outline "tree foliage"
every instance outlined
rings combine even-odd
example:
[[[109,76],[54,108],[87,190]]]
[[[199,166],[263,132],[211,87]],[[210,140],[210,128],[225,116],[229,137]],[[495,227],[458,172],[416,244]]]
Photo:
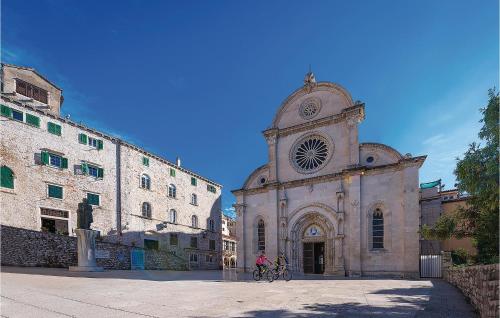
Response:
[[[484,263],[497,262],[499,253],[499,145],[499,93],[495,90],[490,88],[488,105],[481,109],[483,126],[479,133],[479,137],[484,144],[472,143],[462,159],[457,159],[457,165],[454,173],[457,179],[457,187],[460,192],[470,195],[466,206],[458,209],[451,215],[442,215],[433,227],[423,226],[422,235],[427,239],[435,239],[442,240],[452,237],[460,238],[471,237],[476,245],[478,252],[477,261]]]

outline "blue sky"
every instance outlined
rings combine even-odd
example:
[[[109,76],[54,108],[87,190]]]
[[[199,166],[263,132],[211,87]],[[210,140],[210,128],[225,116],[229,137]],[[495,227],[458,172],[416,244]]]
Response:
[[[486,104],[488,87],[498,86],[499,68],[498,1],[433,1],[176,1],[64,1],[52,0],[26,1],[4,0],[2,4],[1,61],[33,67],[64,89],[65,100],[62,111],[73,119],[121,137],[173,161],[179,155],[184,166],[224,185],[223,207],[228,210],[234,199],[229,190],[241,187],[248,174],[267,160],[266,145],[261,131],[268,127],[280,103],[301,84],[310,63],[318,81],[331,81],[343,85],[355,99],[366,102],[366,119],[360,126],[360,141],[382,142],[402,152],[429,156],[421,171],[421,182],[442,178],[448,189],[453,186],[455,161],[477,137],[480,115],[478,108]]]

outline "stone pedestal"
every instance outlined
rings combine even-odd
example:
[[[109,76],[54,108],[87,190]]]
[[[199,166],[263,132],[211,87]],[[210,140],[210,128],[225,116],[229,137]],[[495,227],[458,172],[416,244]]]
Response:
[[[73,271],[96,272],[103,271],[103,267],[98,267],[96,263],[96,256],[95,258],[96,246],[95,239],[97,235],[97,232],[92,230],[76,229],[75,231],[77,235],[78,266],[73,266],[69,267],[69,271]]]

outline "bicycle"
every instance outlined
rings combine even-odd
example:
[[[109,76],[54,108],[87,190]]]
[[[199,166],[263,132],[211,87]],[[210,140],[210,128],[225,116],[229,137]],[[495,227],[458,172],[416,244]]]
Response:
[[[273,274],[273,280],[278,280],[280,276],[286,281],[290,281],[292,278],[292,274],[288,269],[288,265],[279,265],[278,267],[272,270]]]
[[[267,265],[263,265],[263,268],[261,272],[258,268],[253,271],[253,279],[256,281],[260,281],[265,274],[265,278],[270,282],[272,282],[274,279],[273,271]]]

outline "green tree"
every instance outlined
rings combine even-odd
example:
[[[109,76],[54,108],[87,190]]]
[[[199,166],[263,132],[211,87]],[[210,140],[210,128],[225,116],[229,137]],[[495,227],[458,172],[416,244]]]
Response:
[[[457,179],[457,187],[460,192],[470,195],[465,207],[459,208],[454,214],[441,216],[433,227],[423,226],[422,235],[427,239],[435,239],[442,240],[452,237],[460,238],[467,237],[472,238],[478,250],[477,261],[483,263],[498,262],[499,250],[499,136],[499,93],[494,89],[490,89],[488,106],[481,109],[483,126],[479,133],[479,137],[484,144],[471,143],[462,160],[457,157],[457,165],[454,173]]]

